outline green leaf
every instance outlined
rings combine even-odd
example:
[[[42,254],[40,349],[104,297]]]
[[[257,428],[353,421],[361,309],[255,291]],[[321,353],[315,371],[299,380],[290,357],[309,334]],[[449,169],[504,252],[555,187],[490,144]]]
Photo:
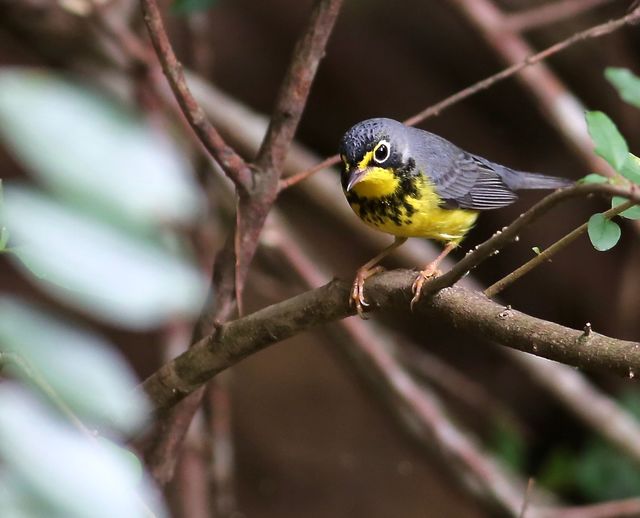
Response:
[[[621,228],[614,222],[607,219],[600,213],[592,215],[588,222],[588,234],[595,249],[599,251],[605,251],[610,249],[616,245],[620,238],[621,234]]]
[[[640,185],[640,158],[631,153],[629,153],[627,158],[622,168],[619,172],[626,178],[635,184]]]
[[[640,109],[640,78],[627,69],[623,68],[616,68],[610,67],[605,70],[605,76],[609,81],[617,90],[622,99],[628,103]]]
[[[591,173],[580,179],[577,183],[586,184],[595,184],[606,183],[610,180],[606,177],[596,173]]]
[[[13,238],[28,250],[29,267],[49,282],[38,281],[39,285],[51,294],[81,310],[112,323],[139,329],[147,329],[161,324],[172,318],[197,314],[203,300],[206,283],[199,271],[184,259],[158,247],[131,237],[120,230],[62,205],[30,189],[14,186],[5,190],[5,216]]]
[[[493,436],[491,440],[492,449],[501,460],[507,465],[517,471],[522,470],[526,462],[527,447],[521,432],[512,424],[505,420],[497,420],[494,424]]]
[[[202,199],[189,164],[183,155],[171,142],[136,114],[99,92],[80,84],[75,84],[52,73],[16,68],[6,68],[0,74],[0,133],[17,159],[58,195],[95,213],[107,213],[139,227],[155,226],[169,222],[185,223],[193,220],[202,205]]]
[[[198,11],[202,11],[207,10],[214,6],[217,2],[217,0],[174,0],[171,5],[171,10],[174,14],[178,14],[183,15]]]
[[[541,250],[538,246],[534,246],[533,248],[532,246],[532,250],[536,255],[540,255],[541,254]]]
[[[27,371],[22,365],[9,362],[7,366],[14,374],[37,388],[42,390],[41,380],[76,413],[93,425],[105,426],[129,435],[142,427],[149,409],[147,401],[135,389],[138,383],[136,377],[124,359],[117,353],[115,348],[96,335],[56,320],[33,308],[12,298],[4,297],[0,299],[0,345],[4,351],[15,352],[26,361]]]
[[[138,474],[127,461],[99,442],[83,435],[49,412],[45,406],[17,387],[3,384],[0,390],[0,455],[3,467],[30,494],[31,498],[47,505],[49,512],[38,516],[64,516],[68,518],[110,518],[114,517],[133,518],[149,517],[149,513],[144,508],[143,501],[150,501],[149,485],[137,483]],[[158,506],[154,511],[159,518],[167,514]]]
[[[598,111],[586,112],[586,119],[589,133],[595,145],[595,152],[604,159],[617,171],[621,170],[627,158],[628,152],[628,147],[626,142],[611,119],[605,113]]]
[[[627,209],[621,213],[619,215],[629,219],[635,220],[640,219],[640,206],[636,206]],[[616,196],[612,198],[612,208],[613,208],[623,203],[628,202],[626,198]]]

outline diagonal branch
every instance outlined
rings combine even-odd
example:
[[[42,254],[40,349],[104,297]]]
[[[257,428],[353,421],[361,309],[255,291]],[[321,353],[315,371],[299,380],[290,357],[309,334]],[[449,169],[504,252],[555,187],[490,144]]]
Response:
[[[550,260],[551,257],[560,251],[565,248],[588,230],[588,223],[584,223],[570,232],[528,261],[504,277],[485,289],[484,294],[492,298],[514,282],[538,266]],[[610,219],[635,205],[634,201],[627,201],[604,212],[603,215],[606,219]]]
[[[439,115],[443,111],[481,91],[485,90],[533,65],[539,63],[553,55],[558,53],[580,42],[601,37],[611,33],[627,25],[637,23],[640,19],[640,7],[637,7],[624,17],[606,22],[577,33],[568,38],[549,47],[542,51],[528,56],[497,73],[490,76],[452,95],[406,119],[404,123],[408,125],[416,125],[431,117]],[[281,182],[281,190],[296,184],[322,169],[335,165],[340,161],[337,154],[326,159],[317,165],[288,177]]]
[[[225,173],[234,183],[239,192],[245,192],[249,190],[252,184],[252,173],[245,161],[226,143],[214,127],[209,122],[204,112],[192,94],[186,82],[182,66],[174,52],[166,32],[156,0],[140,0],[146,25],[156,53],[175,97],[185,117],[203,145],[212,157],[218,162]]]
[[[296,45],[291,63],[282,84],[276,105],[265,137],[255,162],[256,166],[263,170],[278,170],[278,176],[305,106],[313,80],[317,71],[320,61],[324,55],[326,46],[341,7],[343,0],[323,0],[316,3],[310,17],[308,27]]]

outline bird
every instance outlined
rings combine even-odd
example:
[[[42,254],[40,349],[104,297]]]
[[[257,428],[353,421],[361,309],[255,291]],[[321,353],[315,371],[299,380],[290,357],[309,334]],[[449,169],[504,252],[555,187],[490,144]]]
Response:
[[[527,189],[555,189],[570,186],[573,182],[564,178],[514,170],[464,150],[443,138],[428,131],[409,126],[389,118],[373,118],[359,122],[346,131],[340,142],[339,151],[341,162],[341,184],[348,203],[357,216],[367,225],[395,237],[393,243],[359,268],[352,285],[350,299],[360,317],[365,318],[364,309],[368,305],[364,296],[364,285],[366,280],[382,270],[378,263],[411,237],[426,238],[444,243],[442,252],[422,269],[413,283],[411,309],[420,298],[423,284],[427,279],[439,275],[438,266],[449,253],[457,247],[474,225],[480,212],[504,207],[516,201],[518,197],[515,191]]]

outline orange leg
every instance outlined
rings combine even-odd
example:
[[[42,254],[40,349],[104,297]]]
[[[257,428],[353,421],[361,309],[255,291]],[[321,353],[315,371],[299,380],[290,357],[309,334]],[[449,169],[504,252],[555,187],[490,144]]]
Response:
[[[383,270],[383,267],[377,265],[380,261],[401,245],[406,242],[407,238],[403,237],[396,237],[393,243],[383,250],[377,255],[358,269],[357,273],[352,286],[350,301],[355,305],[358,314],[362,319],[366,319],[363,308],[369,305],[364,298],[364,282],[370,277]]]
[[[427,264],[423,270],[418,275],[413,283],[412,290],[414,295],[411,301],[411,310],[414,306],[420,299],[423,285],[427,279],[441,275],[437,268],[441,261],[457,246],[457,242],[450,242],[445,247],[441,253],[431,262]]]

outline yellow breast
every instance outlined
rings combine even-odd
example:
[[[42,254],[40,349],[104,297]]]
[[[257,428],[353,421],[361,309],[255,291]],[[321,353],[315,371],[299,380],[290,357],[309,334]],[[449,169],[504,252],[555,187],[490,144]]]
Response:
[[[479,212],[465,209],[449,209],[441,207],[442,201],[433,188],[423,175],[418,175],[408,179],[400,179],[391,172],[381,168],[375,168],[367,174],[366,179],[355,185],[351,192],[347,193],[347,199],[354,212],[368,225],[378,230],[400,237],[422,237],[447,242],[459,242],[473,226]]]

